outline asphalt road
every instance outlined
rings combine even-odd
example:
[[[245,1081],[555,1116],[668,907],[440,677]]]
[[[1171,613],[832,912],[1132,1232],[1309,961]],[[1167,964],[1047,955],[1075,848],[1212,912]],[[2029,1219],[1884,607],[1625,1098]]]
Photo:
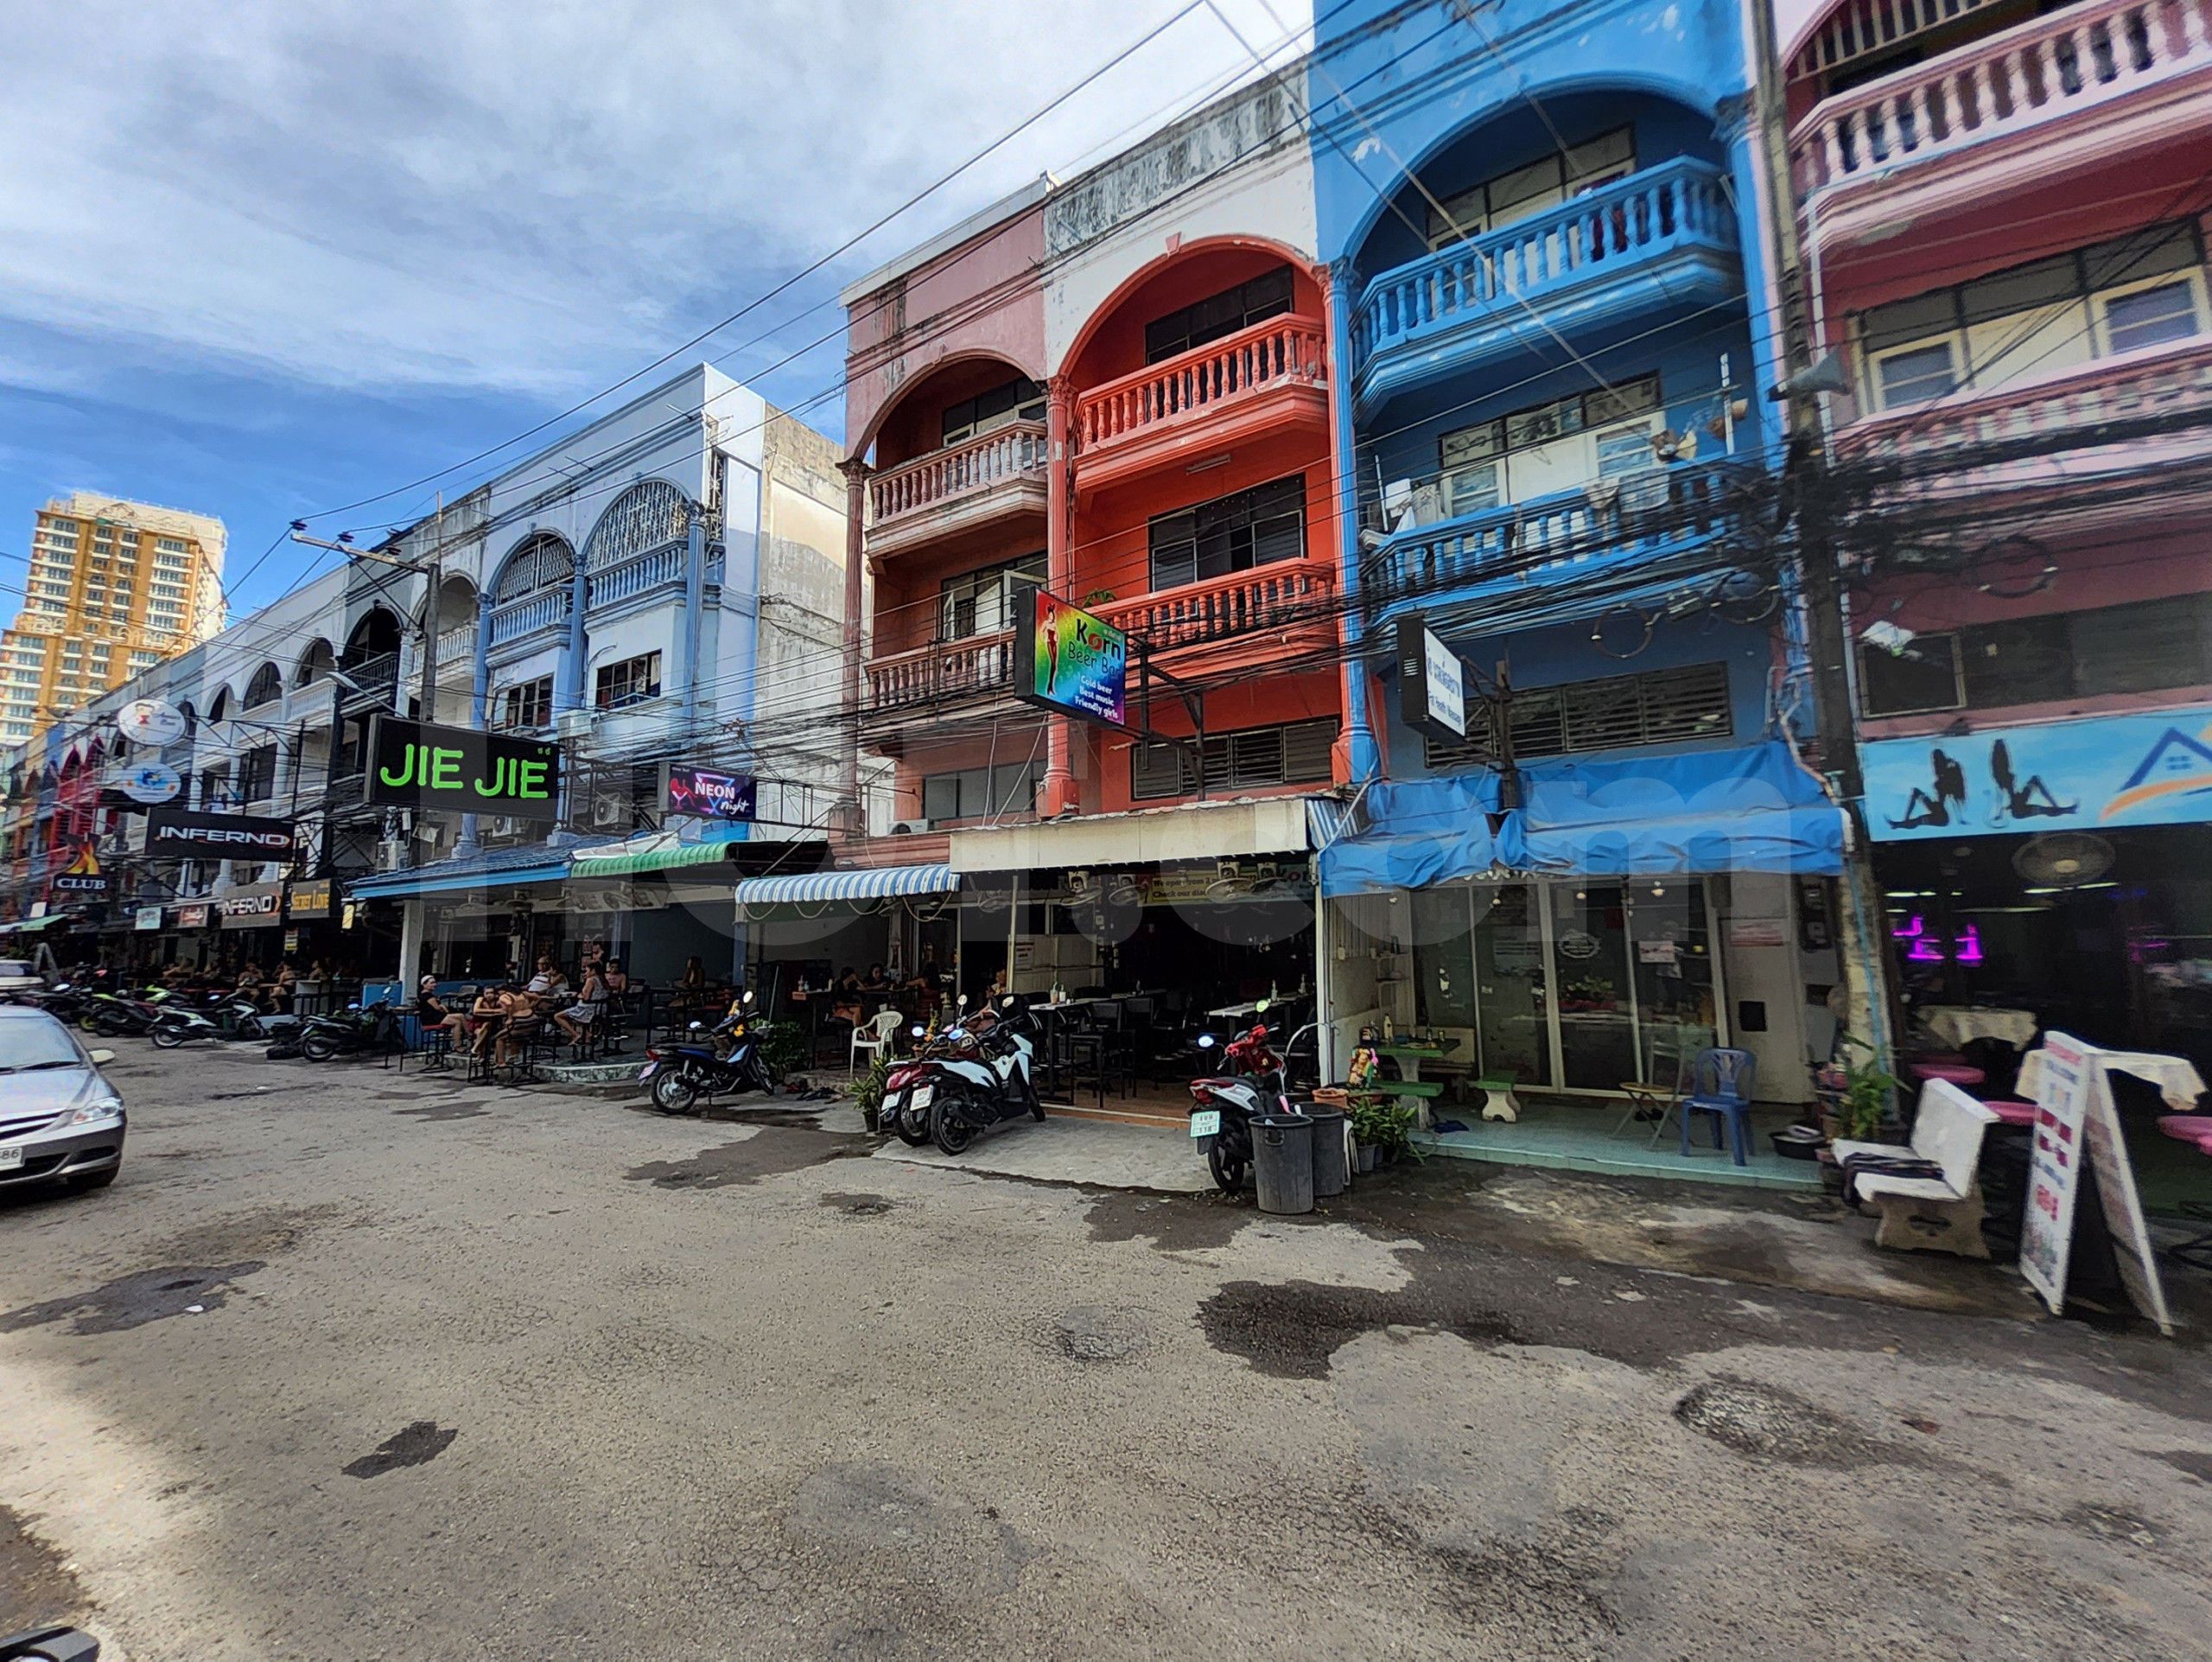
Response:
[[[1427,1224],[1417,1206],[1325,1221],[1271,1219],[1223,1205],[1019,1182],[870,1157],[865,1140],[789,1126],[673,1121],[602,1103],[203,1052],[162,1060],[130,1041],[114,1071],[133,1108],[124,1175],[103,1194],[0,1204],[0,1614],[83,1619],[139,1662],[589,1658],[1581,1658],[2179,1659],[2212,1655],[2212,1398],[2198,1350],[2063,1323],[1929,1311],[1608,1263]]]

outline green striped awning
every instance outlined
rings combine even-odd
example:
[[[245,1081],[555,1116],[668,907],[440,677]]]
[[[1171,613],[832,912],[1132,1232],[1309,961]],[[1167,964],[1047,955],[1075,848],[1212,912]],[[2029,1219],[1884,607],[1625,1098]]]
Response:
[[[733,862],[746,844],[741,842],[684,843],[654,839],[646,846],[639,846],[647,839],[634,839],[632,843],[578,851],[571,859],[569,876],[575,879],[589,879],[663,871]]]

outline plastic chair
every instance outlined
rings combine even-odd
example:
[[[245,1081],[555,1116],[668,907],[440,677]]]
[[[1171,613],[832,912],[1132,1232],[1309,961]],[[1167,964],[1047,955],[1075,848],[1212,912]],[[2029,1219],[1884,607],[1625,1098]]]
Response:
[[[889,1045],[891,1035],[904,1017],[896,1008],[886,1008],[865,1022],[855,1024],[849,1039],[849,1073],[857,1073],[857,1058],[863,1050],[870,1054],[872,1065],[875,1056]]]
[[[1694,1113],[1709,1113],[1714,1116],[1714,1148],[1720,1148],[1725,1124],[1735,1165],[1748,1164],[1749,1114],[1756,1073],[1756,1059],[1746,1050],[1716,1047],[1699,1052],[1691,1063],[1691,1092],[1680,1103],[1680,1152],[1686,1158],[1691,1152],[1691,1123]]]

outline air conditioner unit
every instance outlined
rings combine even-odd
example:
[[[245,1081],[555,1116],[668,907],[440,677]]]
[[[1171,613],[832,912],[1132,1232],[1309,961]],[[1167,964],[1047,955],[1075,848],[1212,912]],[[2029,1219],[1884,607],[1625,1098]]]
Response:
[[[396,840],[382,840],[374,846],[374,869],[380,872],[392,872],[405,869],[408,845],[404,842]]]
[[[614,831],[629,829],[634,818],[634,809],[628,797],[620,794],[599,793],[594,794],[590,814],[590,822],[594,829]]]
[[[490,819],[488,829],[490,834],[498,837],[512,837],[519,834],[523,825],[522,821],[516,818],[508,816],[496,816]]]
[[[894,822],[891,828],[892,835],[903,835],[929,832],[934,829],[934,822],[925,818]]]
[[[576,741],[589,735],[600,713],[592,708],[579,708],[561,712],[555,723],[556,738],[564,742]]]

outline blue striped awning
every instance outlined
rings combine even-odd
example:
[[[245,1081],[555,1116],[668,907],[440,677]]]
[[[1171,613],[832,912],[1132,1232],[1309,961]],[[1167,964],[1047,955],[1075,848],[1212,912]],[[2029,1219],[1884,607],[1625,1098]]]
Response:
[[[738,906],[749,911],[769,907],[835,903],[855,904],[900,896],[956,893],[961,880],[945,863],[823,871],[803,875],[756,877],[739,882],[734,889]]]

